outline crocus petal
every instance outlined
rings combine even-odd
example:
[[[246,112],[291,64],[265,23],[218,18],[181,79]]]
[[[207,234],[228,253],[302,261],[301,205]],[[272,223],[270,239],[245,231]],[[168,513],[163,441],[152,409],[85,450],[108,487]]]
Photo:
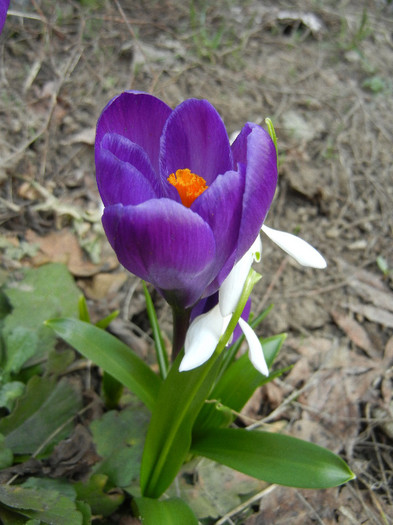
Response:
[[[0,34],[2,30],[5,22],[10,1],[8,0],[0,0]]]
[[[149,158],[154,170],[159,174],[159,163],[160,141],[161,136],[165,123],[173,110],[159,99],[149,94],[131,91],[127,91],[112,99],[106,107],[100,117],[97,124],[96,143],[96,148],[100,144],[103,138],[106,133],[116,133],[125,137],[134,143],[139,145],[146,153]]]
[[[263,225],[262,230],[269,238],[283,250],[292,257],[300,264],[304,266],[320,269],[324,269],[327,265],[326,261],[318,251],[308,243],[302,239],[286,232],[279,231]]]
[[[158,196],[148,179],[137,169],[133,166],[116,158],[112,152],[106,149],[101,149],[98,159],[96,156],[96,176],[98,188],[103,202],[105,206],[117,204],[128,205],[136,205],[150,199],[157,198]]]
[[[230,319],[224,319],[221,315],[218,305],[210,311],[195,318],[188,329],[185,341],[185,355],[180,364],[179,371],[185,371],[193,369],[205,363],[212,356],[222,334],[225,330]]]
[[[261,344],[253,329],[252,329],[244,319],[240,318],[239,320],[239,324],[247,340],[249,348],[249,356],[250,360],[256,369],[263,375],[268,376],[269,374],[268,368],[266,363]]]
[[[244,180],[240,173],[232,171],[228,171],[225,175],[220,175],[207,190],[195,200],[190,209],[201,216],[210,227],[213,233],[216,243],[216,255],[214,265],[212,268],[212,276],[216,276],[223,267],[225,263],[236,248],[241,217],[242,198],[244,186]],[[205,294],[210,295],[217,290],[207,290]]]
[[[257,236],[273,199],[277,182],[277,169],[276,150],[273,142],[267,132],[258,126],[247,124],[232,147],[234,152],[234,161],[241,165],[245,164],[246,174],[245,181],[245,189],[243,197],[243,211],[240,229],[237,256],[237,260],[244,254]]]
[[[134,274],[152,283],[164,296],[168,302],[185,308],[193,305],[201,296],[210,277],[209,270],[215,255],[215,241],[210,228],[203,219],[189,209],[176,202],[164,198],[149,200],[137,206],[123,206],[119,204],[106,207],[102,219],[105,232],[121,264]]]
[[[228,276],[221,285],[219,292],[219,303],[221,312],[223,316],[229,315],[229,314],[234,312],[239,301],[245,282],[253,261],[255,260],[259,261],[262,250],[262,245],[259,234],[251,247],[235,265]]]
[[[160,165],[163,179],[168,178],[171,173],[175,173],[179,169],[189,168],[193,173],[204,178],[209,187],[218,175],[233,169],[232,154],[227,133],[223,121],[213,106],[205,100],[190,99],[185,101],[176,108],[169,117],[163,132]]]

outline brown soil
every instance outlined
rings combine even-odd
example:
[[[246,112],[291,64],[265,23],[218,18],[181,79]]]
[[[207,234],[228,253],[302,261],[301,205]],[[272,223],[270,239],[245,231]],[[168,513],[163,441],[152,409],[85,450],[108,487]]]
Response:
[[[239,130],[247,120],[262,124],[268,115],[273,120],[279,140],[280,185],[266,224],[298,234],[325,254],[329,267],[324,271],[301,269],[266,238],[261,269],[263,276],[253,302],[255,312],[272,302],[276,305],[261,329],[264,336],[283,331],[289,334],[278,365],[295,365],[287,376],[266,386],[247,408],[247,416],[268,423],[285,421],[291,434],[314,441],[343,455],[358,477],[343,488],[314,492],[275,487],[252,503],[254,512],[248,519],[229,515],[224,523],[271,524],[384,524],[393,522],[392,461],[393,360],[392,229],[393,225],[392,144],[393,4],[383,1],[297,1],[296,6],[284,1],[198,1],[86,0],[82,1],[14,0],[0,42],[0,214],[3,234],[13,244],[41,243],[40,260],[27,257],[16,260],[3,251],[2,264],[6,271],[45,260],[67,260],[74,253],[73,270],[97,317],[120,305],[125,319],[140,325],[144,310],[140,287],[131,295],[134,281],[119,270],[99,228],[100,204],[94,177],[93,147],[95,123],[106,102],[126,88],[152,92],[173,106],[190,97],[206,98],[217,107],[231,133]],[[118,321],[115,329],[143,351],[147,342]],[[170,331],[168,309],[157,299],[162,322]],[[93,264],[84,260],[75,238],[90,256]],[[50,251],[53,241],[48,235],[61,236],[57,249]],[[62,252],[65,234],[70,244],[68,254]],[[387,266],[384,273],[377,263],[382,257]]]

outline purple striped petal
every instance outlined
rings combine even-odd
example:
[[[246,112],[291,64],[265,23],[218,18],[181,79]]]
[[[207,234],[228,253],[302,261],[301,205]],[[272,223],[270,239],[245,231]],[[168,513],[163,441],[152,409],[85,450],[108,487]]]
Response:
[[[240,173],[231,171],[224,175],[220,175],[206,191],[195,200],[190,209],[201,216],[210,227],[213,233],[216,243],[216,255],[212,271],[212,277],[215,277],[220,271],[231,254],[236,248],[238,240],[238,234],[240,225],[242,208],[242,199],[244,188],[244,180]]]
[[[241,166],[245,166],[246,171],[245,184],[245,189],[243,197],[243,210],[237,250],[237,261],[249,249],[258,234],[272,202],[277,184],[277,163],[275,146],[268,133],[260,127],[252,124],[246,124],[242,131],[232,146],[236,163]]]
[[[102,221],[108,239],[116,253],[120,263],[132,273],[152,283],[164,296],[169,303],[178,306],[187,307],[193,305],[203,293],[211,274],[210,269],[215,257],[215,241],[210,228],[202,218],[180,204],[165,198],[151,200],[137,206],[128,206],[116,205],[105,208]]]
[[[162,177],[166,179],[171,173],[175,173],[179,169],[189,169],[194,173],[204,178],[209,186],[217,176],[233,169],[232,154],[227,133],[223,121],[213,106],[205,100],[189,99],[180,104],[172,113],[169,118],[163,132],[160,166]]]
[[[97,125],[96,146],[100,144],[103,138],[106,133],[116,133],[125,137],[140,146],[147,154],[153,167],[157,174],[159,173],[159,165],[160,139],[165,123],[172,111],[171,108],[159,99],[149,94],[129,91],[123,93],[111,100],[104,110],[99,119]]]
[[[147,200],[157,198],[157,194],[154,190],[148,179],[138,170],[132,165],[120,160],[110,151],[106,149],[101,149],[99,156],[96,160],[96,175],[98,188],[105,207],[106,206],[117,204],[128,205],[137,205]]]

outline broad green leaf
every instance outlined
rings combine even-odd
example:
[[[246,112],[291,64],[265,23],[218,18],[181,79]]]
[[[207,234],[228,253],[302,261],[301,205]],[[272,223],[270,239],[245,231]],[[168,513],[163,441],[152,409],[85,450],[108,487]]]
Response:
[[[7,448],[4,435],[0,434],[0,470],[8,467],[12,465],[13,463],[13,454],[11,449]]]
[[[243,354],[240,358],[233,362],[225,372],[216,384],[210,396],[210,400],[216,400],[216,402],[205,404],[199,414],[194,426],[193,434],[202,433],[208,428],[228,426],[235,417],[230,415],[232,410],[236,413],[240,412],[243,407],[253,394],[256,388],[272,380],[276,374],[266,377],[259,373],[251,363],[247,354]],[[281,334],[273,337],[262,340],[262,345],[266,361],[269,368],[271,367],[285,339],[285,334]]]
[[[62,479],[41,478],[35,477],[29,477],[21,486],[25,488],[40,490],[44,490],[55,491],[73,501],[77,500],[76,499],[76,493],[75,489],[71,483],[66,480]]]
[[[78,300],[80,293],[65,265],[59,264],[48,264],[37,268],[24,270],[23,280],[9,281],[3,291],[12,307],[12,312],[5,318],[3,332],[7,356],[7,361],[3,368],[8,372],[17,372],[26,361],[34,355],[41,355],[54,346],[55,336],[48,328],[43,325],[44,321],[49,318],[62,316],[73,317],[78,315]]]
[[[7,508],[0,505],[0,523],[3,525],[41,525],[39,521],[35,523],[31,520],[27,520],[27,518],[18,513],[12,509]]]
[[[128,407],[120,412],[116,411],[111,411],[105,414],[101,419],[93,421],[90,426],[97,453],[103,460],[95,467],[93,472],[108,475],[109,483],[117,487],[125,487],[138,477],[139,474],[144,440],[146,434],[149,417],[148,411],[143,407]]]
[[[198,521],[192,511],[185,502],[178,498],[169,499],[161,501],[156,499],[152,499],[144,497],[140,497],[133,500],[133,505],[136,510],[135,514],[139,517],[144,525],[194,525],[198,525]]]
[[[92,521],[92,514],[90,506],[86,502],[77,500],[75,503],[77,510],[81,513],[82,517],[82,525],[91,525]]]
[[[56,334],[77,350],[85,357],[91,360],[98,366],[111,375],[139,397],[139,398],[151,411],[155,405],[161,380],[130,348],[115,337],[96,326],[74,319],[54,319],[46,322],[46,325],[53,329]]]
[[[354,475],[342,459],[328,450],[311,443],[286,435],[240,429],[211,429],[203,435],[197,437],[192,445],[192,452],[228,466],[234,469],[257,478],[271,483],[300,488],[308,488],[319,489],[333,487],[354,479]]]
[[[64,379],[57,383],[50,379],[34,376],[27,385],[25,394],[18,399],[15,409],[11,414],[0,421],[0,432],[5,435],[5,444],[16,454],[30,454],[39,451],[44,452],[51,446],[67,436],[72,428],[72,419],[81,407],[81,395]]]
[[[25,384],[19,381],[12,381],[4,384],[0,389],[0,407],[4,407],[8,409],[8,411],[12,411],[13,408],[16,401],[23,393],[25,388]]]
[[[42,524],[59,525],[82,525],[82,515],[76,509],[74,502],[55,491],[39,489],[41,490],[25,488],[18,486],[3,486],[0,486],[0,503],[10,509],[15,509],[19,515],[25,516],[32,519],[40,520]]]
[[[108,480],[108,477],[103,474],[93,474],[90,478],[87,483],[79,482],[74,484],[74,487],[77,493],[78,499],[88,504],[91,508],[91,512],[95,515],[109,516],[111,514],[124,502],[124,496],[122,492],[118,490],[109,493],[105,491]]]

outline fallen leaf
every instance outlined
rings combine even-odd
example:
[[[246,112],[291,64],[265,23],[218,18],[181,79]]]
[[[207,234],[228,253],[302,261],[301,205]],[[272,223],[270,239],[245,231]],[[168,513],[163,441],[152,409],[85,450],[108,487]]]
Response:
[[[376,306],[386,310],[393,311],[393,293],[387,291],[383,291],[376,288],[368,284],[356,281],[350,283],[351,287],[366,301],[372,303]]]
[[[352,304],[348,304],[347,306],[350,310],[363,316],[369,320],[373,322],[389,328],[393,328],[393,314],[385,310],[369,305],[360,304],[356,305]]]
[[[366,331],[357,321],[352,318],[337,311],[332,311],[331,314],[337,326],[339,326],[355,345],[364,350],[365,350],[370,357],[375,357],[378,355],[374,348],[372,343]]]
[[[124,272],[119,273],[100,273],[93,276],[91,283],[86,283],[83,287],[84,291],[89,299],[99,300],[107,297],[116,294],[126,281],[129,276]]]
[[[63,145],[68,145],[76,143],[84,143],[90,145],[94,145],[95,141],[95,137],[96,131],[95,127],[90,127],[92,128],[86,128],[72,136],[67,140],[62,142]]]
[[[26,240],[30,242],[38,245],[41,253],[31,259],[36,267],[49,262],[59,262],[67,265],[68,269],[74,276],[85,277],[91,276],[99,272],[100,268],[89,261],[85,260],[82,250],[75,235],[66,230],[49,233],[48,235],[41,237],[31,230],[26,231]]]

